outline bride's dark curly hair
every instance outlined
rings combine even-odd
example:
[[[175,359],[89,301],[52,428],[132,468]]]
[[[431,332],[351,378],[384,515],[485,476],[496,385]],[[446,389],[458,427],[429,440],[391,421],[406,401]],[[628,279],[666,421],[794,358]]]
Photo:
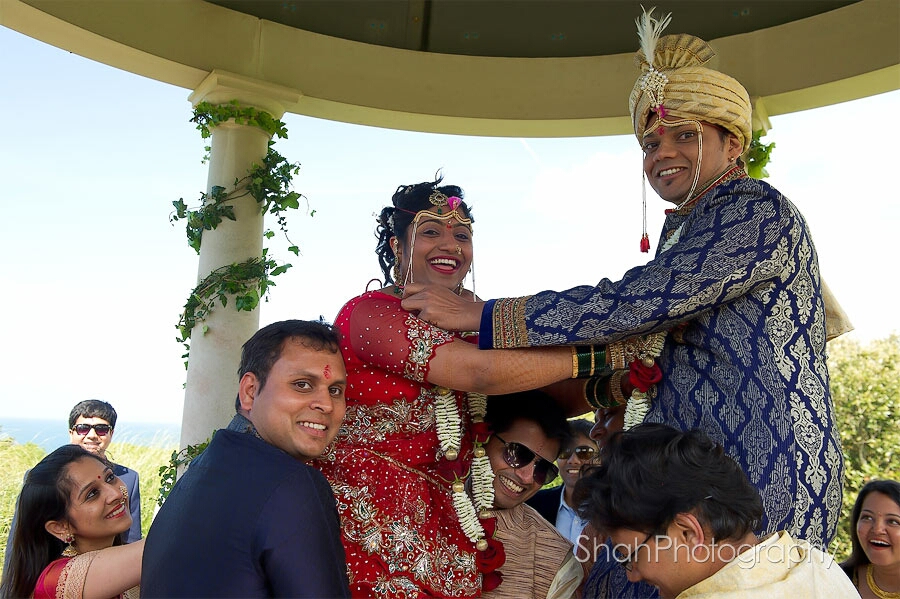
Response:
[[[380,267],[385,278],[385,285],[395,283],[391,272],[396,260],[390,241],[395,236],[405,251],[406,234],[409,227],[418,211],[435,208],[428,199],[436,189],[449,197],[456,196],[463,200],[465,194],[460,187],[452,185],[439,186],[443,179],[439,170],[435,181],[399,186],[392,197],[392,206],[387,206],[382,209],[377,219],[378,224],[375,233],[378,240],[376,251]],[[474,221],[470,208],[463,201],[460,205],[461,211]]]

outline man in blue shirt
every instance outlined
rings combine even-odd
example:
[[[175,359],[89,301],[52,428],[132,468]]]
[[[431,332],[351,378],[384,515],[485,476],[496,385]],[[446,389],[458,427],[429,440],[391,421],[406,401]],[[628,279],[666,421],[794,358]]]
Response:
[[[216,431],[207,448],[190,465],[161,508],[149,531],[143,557],[141,593],[142,597],[349,597],[344,551],[340,539],[339,519],[331,489],[322,474],[304,463],[320,455],[335,436],[345,413],[346,372],[339,350],[340,337],[333,327],[321,323],[292,320],[274,323],[258,331],[243,347],[236,415],[228,428]]]

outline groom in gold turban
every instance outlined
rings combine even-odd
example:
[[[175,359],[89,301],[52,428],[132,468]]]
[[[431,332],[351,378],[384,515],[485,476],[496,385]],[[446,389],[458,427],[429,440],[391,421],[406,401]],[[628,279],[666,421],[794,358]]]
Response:
[[[643,150],[643,177],[662,199],[670,203],[655,259],[631,270],[619,281],[604,279],[594,285],[485,302],[462,302],[439,289],[410,286],[403,307],[446,329],[479,331],[481,348],[573,345],[573,376],[586,375],[588,365],[607,363],[609,368],[579,384],[578,389],[595,408],[627,403],[626,422],[662,422],[683,430],[699,428],[725,447],[760,493],[765,513],[756,534],[784,530],[823,549],[835,534],[841,507],[843,458],[834,419],[825,351],[826,333],[823,289],[816,252],[805,218],[785,196],[765,182],[748,177],[740,157],[751,141],[751,106],[748,93],[736,79],[705,66],[714,54],[707,42],[689,35],[660,36],[670,17],[658,20],[646,13],[637,21],[641,46],[636,58],[641,70],[628,102],[635,134]],[[599,564],[587,582],[586,596],[602,587],[619,595],[614,578],[624,583],[625,573]]]

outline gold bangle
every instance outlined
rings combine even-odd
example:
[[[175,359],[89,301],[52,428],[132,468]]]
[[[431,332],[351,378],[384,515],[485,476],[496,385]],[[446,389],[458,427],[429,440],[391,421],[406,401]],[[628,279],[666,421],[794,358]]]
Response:
[[[622,369],[626,366],[625,362],[624,349],[622,342],[615,342],[607,345],[607,354],[609,358],[609,365],[615,370]]]
[[[614,372],[610,378],[609,387],[609,397],[617,404],[626,404],[627,400],[624,395],[621,389],[621,379],[628,371],[623,369],[619,369]]]
[[[571,378],[575,379],[578,378],[579,371],[578,364],[578,355],[576,346],[571,346],[572,358],[572,374]]]

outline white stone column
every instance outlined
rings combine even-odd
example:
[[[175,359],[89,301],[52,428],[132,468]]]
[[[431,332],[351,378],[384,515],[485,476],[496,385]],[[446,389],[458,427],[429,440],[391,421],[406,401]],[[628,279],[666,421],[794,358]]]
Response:
[[[237,372],[242,344],[257,331],[259,326],[259,308],[249,312],[236,310],[233,296],[225,307],[218,302],[207,319],[197,324],[191,336],[180,443],[181,447],[206,440],[214,430],[225,426],[235,413],[234,406],[238,383]],[[234,206],[235,221],[226,219],[214,230],[203,232],[198,269],[198,283],[214,270],[228,264],[243,262],[262,255],[264,225],[260,205],[248,194],[229,202]],[[207,193],[215,186],[221,186],[231,192],[235,180],[245,176],[253,163],[260,163],[267,151],[269,135],[255,126],[238,124],[231,121],[211,129]],[[242,105],[264,110],[277,119],[284,114],[284,106],[297,101],[299,94],[273,85],[214,70],[189,97],[193,105],[205,101],[221,105],[235,99]]]

